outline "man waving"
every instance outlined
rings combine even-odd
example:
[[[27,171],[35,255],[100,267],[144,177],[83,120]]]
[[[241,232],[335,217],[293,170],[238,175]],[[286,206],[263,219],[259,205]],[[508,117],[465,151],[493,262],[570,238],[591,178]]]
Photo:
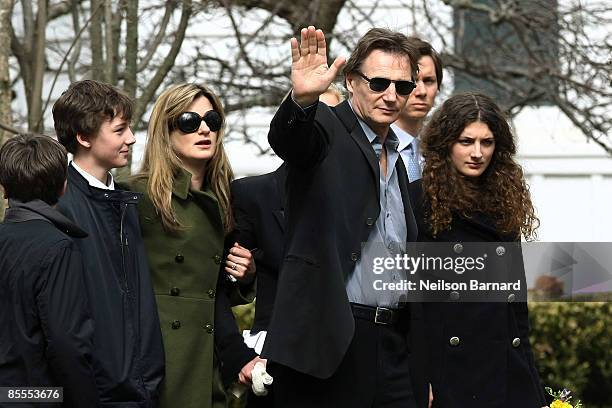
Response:
[[[375,255],[392,257],[406,252],[406,241],[415,241],[417,230],[407,191],[406,169],[398,150],[399,141],[389,126],[398,118],[413,88],[419,54],[403,34],[383,29],[372,29],[361,38],[347,62],[340,58],[327,66],[326,43],[322,31],[312,26],[301,30],[301,41],[291,40],[293,92],[280,106],[271,123],[269,141],[273,149],[287,164],[287,192],[285,250],[280,272],[275,306],[262,356],[269,359],[269,371],[274,377],[273,394],[277,406],[306,407],[423,407],[427,405],[427,390],[422,359],[421,304],[409,303],[406,291],[377,291],[373,280],[391,283],[405,278],[403,269],[391,269],[380,275],[373,274],[372,265],[365,261]],[[344,64],[343,72],[350,99],[333,108],[318,102],[319,97],[329,86]]]

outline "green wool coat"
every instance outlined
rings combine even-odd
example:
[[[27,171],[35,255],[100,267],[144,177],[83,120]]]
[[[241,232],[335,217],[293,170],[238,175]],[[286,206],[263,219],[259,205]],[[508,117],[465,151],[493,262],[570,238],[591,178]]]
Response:
[[[131,180],[130,185],[131,190],[146,193],[139,205],[140,223],[148,257],[159,314],[164,342],[166,369],[165,379],[161,391],[161,407],[201,408],[226,407],[227,403],[216,364],[213,360],[214,352],[214,312],[217,280],[222,260],[224,233],[221,212],[217,199],[209,189],[202,191],[190,191],[191,174],[183,170],[174,181],[172,203],[178,219],[186,228],[175,235],[166,233],[146,191],[146,179]]]

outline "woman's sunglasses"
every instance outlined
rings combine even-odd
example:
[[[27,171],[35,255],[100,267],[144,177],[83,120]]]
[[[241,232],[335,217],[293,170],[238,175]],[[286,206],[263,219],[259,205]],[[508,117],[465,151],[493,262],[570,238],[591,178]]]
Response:
[[[361,77],[368,82],[370,89],[375,92],[383,92],[389,87],[391,83],[394,83],[396,92],[399,95],[406,96],[410,94],[416,87],[416,83],[414,81],[406,80],[392,80],[385,78],[377,77],[373,78],[369,78],[359,71],[354,71]]]
[[[170,130],[177,128],[184,133],[192,133],[198,130],[203,120],[209,129],[214,132],[218,132],[223,124],[223,120],[220,114],[216,111],[210,109],[202,118],[197,112],[182,112],[170,127]]]

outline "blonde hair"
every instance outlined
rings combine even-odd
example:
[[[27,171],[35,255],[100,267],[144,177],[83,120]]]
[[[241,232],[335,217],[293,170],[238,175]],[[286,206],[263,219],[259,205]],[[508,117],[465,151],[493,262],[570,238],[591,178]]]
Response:
[[[134,177],[139,178],[148,178],[147,185],[147,192],[162,222],[164,229],[169,232],[177,232],[185,227],[177,218],[172,203],[172,190],[174,180],[183,167],[182,162],[173,149],[170,139],[170,126],[198,97],[206,97],[215,111],[220,113],[222,120],[222,125],[217,134],[215,155],[206,164],[204,175],[204,184],[209,186],[219,202],[223,220],[225,232],[229,232],[233,226],[230,198],[230,183],[233,178],[233,173],[223,146],[223,139],[225,131],[225,114],[220,100],[207,86],[185,83],[173,86],[161,93],[155,102],[149,122],[146,147],[140,172]]]
[[[321,96],[325,94],[332,95],[337,99],[337,103],[332,106],[334,106],[344,101],[345,99],[344,95],[341,89],[337,84],[332,82],[328,88],[324,93],[319,96]]]

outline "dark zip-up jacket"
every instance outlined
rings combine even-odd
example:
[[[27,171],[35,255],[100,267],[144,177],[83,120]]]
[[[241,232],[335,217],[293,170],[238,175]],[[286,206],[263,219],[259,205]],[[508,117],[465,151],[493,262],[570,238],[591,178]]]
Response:
[[[139,193],[122,190],[107,190],[93,187],[70,165],[68,171],[68,190],[60,200],[58,209],[89,233],[89,237],[80,241],[79,246],[85,262],[85,284],[94,319],[94,363],[97,385],[103,407],[157,407],[159,389],[164,373],[164,356],[160,326],[144,245],[141,235],[136,206],[141,197]]]
[[[64,407],[92,408],[98,405],[98,396],[92,363],[92,348],[93,324],[84,292],[82,258],[72,238],[82,238],[87,235],[58,212],[42,201],[36,200],[26,203],[10,200],[5,219],[0,228],[0,387],[63,387]],[[20,408],[39,407],[39,403],[19,403]],[[1,403],[0,407],[17,405]],[[44,404],[50,408],[56,404]]]

